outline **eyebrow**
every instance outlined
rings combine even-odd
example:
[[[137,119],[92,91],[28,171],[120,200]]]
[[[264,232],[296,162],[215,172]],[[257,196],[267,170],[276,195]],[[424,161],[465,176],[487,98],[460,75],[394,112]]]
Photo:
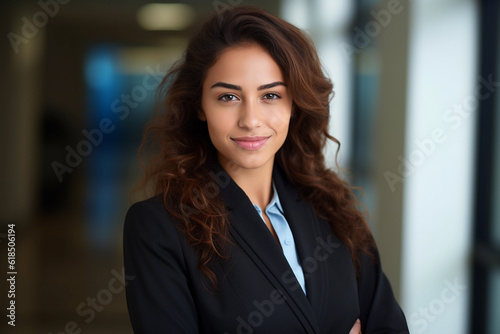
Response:
[[[211,89],[216,87],[220,87],[230,89],[242,91],[242,87],[240,86],[222,82],[218,82],[211,86]],[[281,85],[286,87],[285,83],[284,83],[280,81],[276,81],[268,84],[262,85],[257,88],[258,91],[272,88]]]

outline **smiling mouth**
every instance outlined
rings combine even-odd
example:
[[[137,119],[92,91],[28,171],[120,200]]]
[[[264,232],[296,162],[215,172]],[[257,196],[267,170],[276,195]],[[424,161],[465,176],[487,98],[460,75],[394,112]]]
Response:
[[[250,151],[257,150],[264,146],[270,137],[271,136],[254,136],[250,137],[243,137],[231,138],[232,141],[242,149]]]

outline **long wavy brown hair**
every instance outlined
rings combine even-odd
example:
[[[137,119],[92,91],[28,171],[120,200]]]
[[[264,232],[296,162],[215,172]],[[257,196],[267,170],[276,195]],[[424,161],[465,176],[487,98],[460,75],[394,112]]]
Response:
[[[288,178],[297,188],[302,198],[312,204],[317,215],[329,221],[334,232],[350,250],[352,258],[358,271],[360,252],[371,252],[373,242],[363,211],[359,211],[359,203],[350,186],[333,171],[326,167],[323,151],[328,139],[340,144],[328,131],[330,116],[329,104],[333,94],[331,81],[324,75],[319,58],[313,44],[302,31],[289,23],[256,7],[243,6],[227,9],[213,16],[202,25],[199,33],[192,38],[183,57],[169,72],[164,79],[158,92],[160,111],[147,128],[139,153],[152,148],[154,152],[145,166],[145,177],[142,185],[151,184],[155,195],[163,195],[163,201],[168,212],[180,222],[180,229],[188,242],[198,252],[200,269],[216,287],[217,278],[210,265],[228,256],[229,234],[230,223],[227,217],[227,210],[220,195],[205,186],[213,183],[207,162],[215,156],[216,151],[210,140],[206,123],[198,119],[197,112],[201,110],[202,87],[207,71],[217,60],[220,54],[228,48],[247,43],[257,43],[268,52],[280,67],[293,100],[293,110],[287,139],[276,155],[276,161]]]

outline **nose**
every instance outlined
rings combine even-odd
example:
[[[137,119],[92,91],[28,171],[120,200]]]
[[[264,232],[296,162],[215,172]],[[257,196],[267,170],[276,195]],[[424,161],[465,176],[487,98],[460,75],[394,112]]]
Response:
[[[255,101],[248,100],[243,103],[241,107],[239,120],[238,125],[243,128],[250,130],[260,127],[262,124],[262,115],[261,110],[259,104]]]

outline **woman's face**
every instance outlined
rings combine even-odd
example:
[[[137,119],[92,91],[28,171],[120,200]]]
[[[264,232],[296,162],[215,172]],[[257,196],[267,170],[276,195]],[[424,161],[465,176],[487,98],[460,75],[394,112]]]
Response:
[[[284,81],[282,73],[278,65],[268,53],[257,43],[243,46],[233,47],[223,52],[216,63],[208,70],[206,78],[203,84],[202,97],[202,110],[199,114],[200,119],[207,122],[208,129],[211,140],[217,151],[217,159],[226,170],[235,168],[250,169],[255,169],[272,166],[275,154],[283,144],[287,136],[292,106],[292,99]]]

